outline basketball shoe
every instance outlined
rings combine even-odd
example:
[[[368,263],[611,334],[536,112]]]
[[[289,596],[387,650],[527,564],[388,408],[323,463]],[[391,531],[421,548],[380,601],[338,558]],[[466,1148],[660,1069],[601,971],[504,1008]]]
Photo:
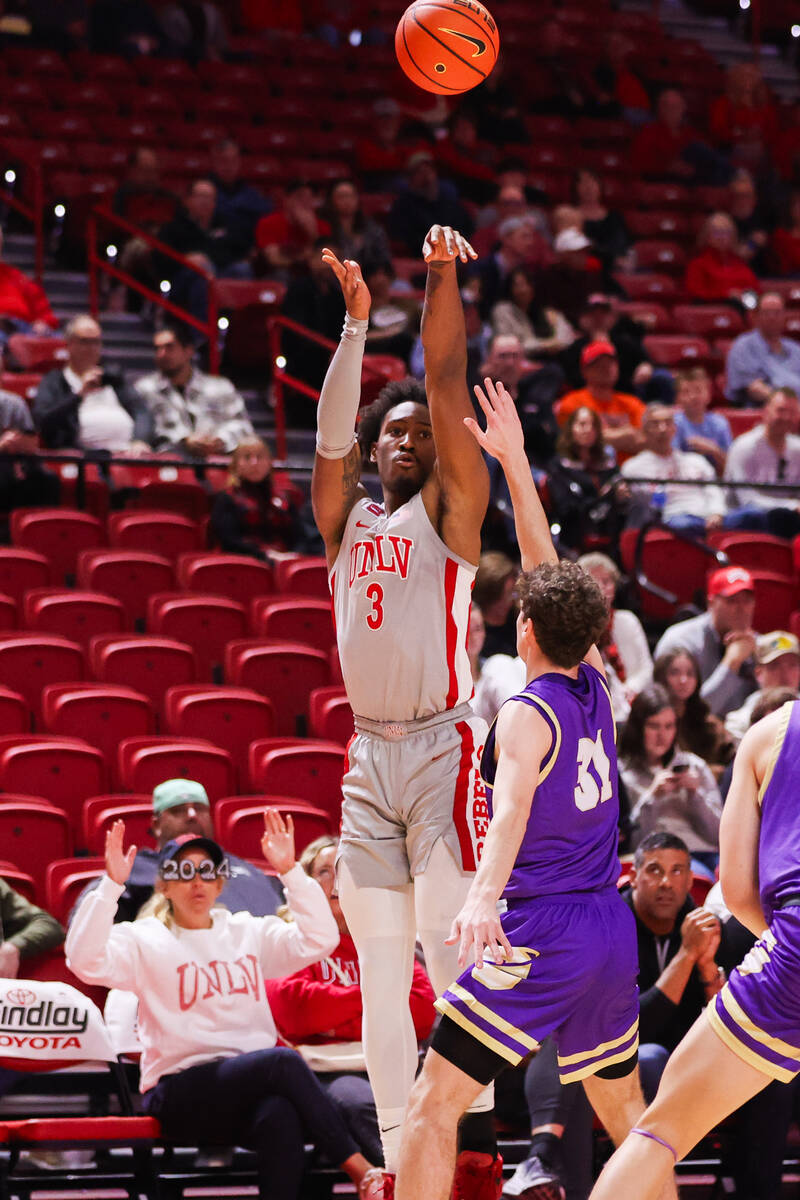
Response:
[[[451,1200],[499,1200],[502,1190],[502,1171],[503,1159],[498,1155],[495,1159],[490,1154],[471,1151],[463,1151],[458,1154],[451,1196]]]

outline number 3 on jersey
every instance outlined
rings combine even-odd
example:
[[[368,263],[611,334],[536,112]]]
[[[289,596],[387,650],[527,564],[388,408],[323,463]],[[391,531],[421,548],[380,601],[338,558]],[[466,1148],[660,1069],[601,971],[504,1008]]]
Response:
[[[612,795],[610,776],[610,764],[603,745],[602,731],[598,730],[596,738],[581,737],[578,744],[578,773],[574,796],[576,807],[583,812],[592,810],[599,803],[607,801]],[[589,772],[593,766],[594,773]]]
[[[376,630],[382,626],[384,617],[383,602],[383,589],[381,585],[377,583],[372,583],[366,589],[365,593],[366,597],[372,604],[372,609],[365,619],[369,629]]]

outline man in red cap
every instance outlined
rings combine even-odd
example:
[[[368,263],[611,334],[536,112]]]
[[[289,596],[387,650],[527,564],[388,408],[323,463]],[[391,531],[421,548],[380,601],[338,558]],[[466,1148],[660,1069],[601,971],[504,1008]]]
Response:
[[[609,340],[596,340],[585,346],[581,354],[581,368],[586,386],[566,394],[557,406],[557,419],[562,426],[569,416],[579,408],[586,407],[598,413],[602,422],[605,439],[621,459],[637,452],[644,445],[640,428],[645,406],[636,396],[615,390],[619,374],[619,368],[616,350]]]
[[[698,663],[702,682],[700,693],[710,706],[713,713],[722,718],[729,712],[742,706],[748,696],[757,686],[754,670],[756,638],[752,623],[755,602],[753,578],[743,567],[732,566],[716,570],[709,578],[707,588],[708,609],[705,613],[667,628],[656,647],[654,658],[680,648],[694,655]]]

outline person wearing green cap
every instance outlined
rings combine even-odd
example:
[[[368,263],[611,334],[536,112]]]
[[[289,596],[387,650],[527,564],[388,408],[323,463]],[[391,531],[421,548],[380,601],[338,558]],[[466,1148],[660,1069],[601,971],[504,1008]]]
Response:
[[[157,876],[159,853],[169,841],[183,834],[189,833],[214,839],[213,819],[208,796],[203,785],[196,781],[178,778],[164,781],[154,789],[151,830],[156,846],[141,846],[138,850],[125,888],[118,902],[115,922],[135,920],[140,909],[152,895]],[[273,915],[284,901],[283,890],[277,879],[264,873],[247,861],[226,852],[230,865],[230,875],[218,901],[232,912],[246,911],[255,916]],[[98,881],[94,879],[81,894],[70,916],[70,924],[77,906],[87,892],[94,890]]]

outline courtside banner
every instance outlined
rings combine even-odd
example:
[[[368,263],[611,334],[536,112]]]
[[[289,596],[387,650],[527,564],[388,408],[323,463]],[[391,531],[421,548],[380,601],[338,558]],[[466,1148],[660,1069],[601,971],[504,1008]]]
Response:
[[[0,984],[0,1066],[4,1058],[24,1058],[36,1061],[85,1060],[112,1061],[116,1057],[101,1015],[94,1003],[76,989],[64,983],[17,979],[1,979]]]

